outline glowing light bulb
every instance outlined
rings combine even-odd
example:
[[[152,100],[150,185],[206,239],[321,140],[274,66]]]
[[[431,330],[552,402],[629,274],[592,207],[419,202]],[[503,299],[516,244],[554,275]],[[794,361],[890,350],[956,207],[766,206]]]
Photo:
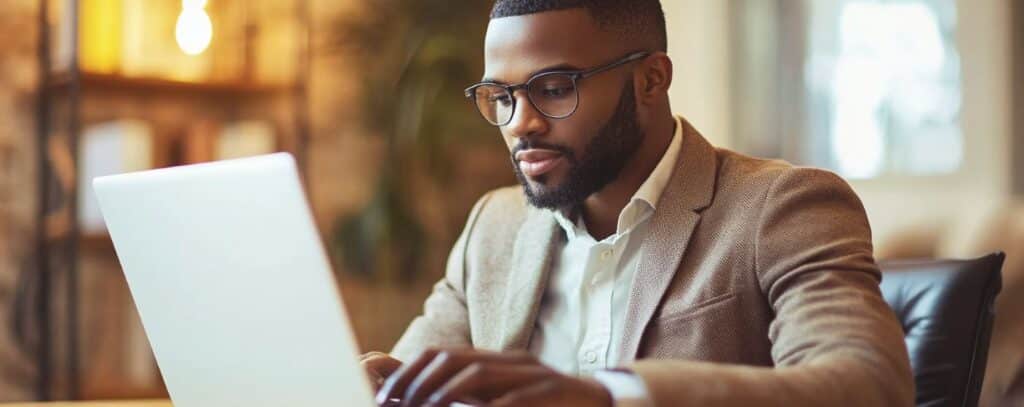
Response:
[[[183,7],[182,12],[179,16],[176,24],[175,35],[178,44],[182,51],[189,55],[198,55],[205,51],[210,45],[212,38],[212,21],[203,8],[206,4],[206,0],[183,0]]]

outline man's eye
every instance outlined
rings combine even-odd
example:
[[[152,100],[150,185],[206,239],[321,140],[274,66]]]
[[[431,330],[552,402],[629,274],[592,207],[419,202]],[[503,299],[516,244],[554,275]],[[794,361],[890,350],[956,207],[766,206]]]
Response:
[[[571,87],[554,87],[550,88],[544,88],[542,91],[542,96],[550,98],[558,98],[566,96],[571,93],[572,89]]]
[[[507,106],[511,104],[511,98],[506,93],[501,95],[493,95],[488,98],[489,102],[493,104],[500,104],[504,106]]]

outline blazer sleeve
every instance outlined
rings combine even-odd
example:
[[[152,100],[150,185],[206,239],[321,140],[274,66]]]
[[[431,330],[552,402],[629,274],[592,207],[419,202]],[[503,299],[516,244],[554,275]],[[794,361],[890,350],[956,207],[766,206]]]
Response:
[[[476,203],[471,211],[466,225],[453,247],[447,262],[445,275],[434,287],[432,292],[425,301],[423,313],[414,319],[391,352],[391,356],[403,361],[411,360],[424,350],[430,348],[452,348],[472,346],[468,311],[466,299],[466,284],[467,278],[466,261],[466,253],[472,231],[481,212],[491,194],[487,194]]]
[[[769,330],[774,368],[739,366],[680,361],[641,361],[629,367],[644,380],[657,406],[911,406],[914,399],[913,380],[901,326],[882,297],[878,286],[881,274],[873,258],[870,228],[863,206],[851,188],[839,177],[826,171],[803,168],[789,168],[781,172],[767,190],[758,223],[754,255],[760,287],[775,314]]]

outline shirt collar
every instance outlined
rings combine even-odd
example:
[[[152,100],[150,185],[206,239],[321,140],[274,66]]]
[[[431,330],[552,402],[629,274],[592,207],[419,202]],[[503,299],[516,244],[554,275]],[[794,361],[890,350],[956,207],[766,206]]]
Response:
[[[620,213],[617,224],[617,234],[622,234],[632,229],[652,214],[657,207],[659,201],[671,177],[680,153],[683,135],[683,123],[681,117],[675,117],[675,131],[669,146],[652,172],[640,187]],[[556,220],[565,231],[570,239],[585,231],[581,215],[574,221],[569,220],[566,211],[557,209],[554,213]]]

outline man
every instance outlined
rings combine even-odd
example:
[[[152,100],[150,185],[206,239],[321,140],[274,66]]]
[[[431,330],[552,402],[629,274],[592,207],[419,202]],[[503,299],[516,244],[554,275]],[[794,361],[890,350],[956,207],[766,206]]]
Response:
[[[363,364],[381,385],[378,402],[399,398],[406,405],[446,405],[453,401],[499,405],[605,406],[618,405],[697,406],[872,406],[913,404],[913,386],[902,331],[877,289],[881,277],[872,255],[869,226],[862,205],[846,183],[832,173],[752,158],[712,147],[687,122],[672,115],[667,94],[674,68],[667,54],[664,14],[658,0],[497,0],[485,40],[485,78],[466,92],[486,120],[498,127],[510,151],[521,187],[496,190],[479,200],[449,258],[446,274],[426,301],[424,314],[414,320],[391,354],[364,355]]]

